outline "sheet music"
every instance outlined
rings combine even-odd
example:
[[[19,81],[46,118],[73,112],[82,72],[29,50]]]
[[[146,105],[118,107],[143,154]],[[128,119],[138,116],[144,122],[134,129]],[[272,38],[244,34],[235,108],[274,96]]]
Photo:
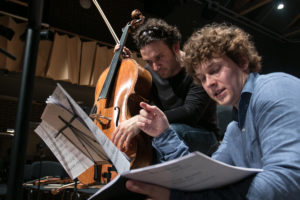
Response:
[[[177,189],[188,191],[200,190],[201,189],[214,188],[235,182],[254,173],[261,172],[261,169],[235,167],[213,159],[199,152],[194,152],[184,157],[163,163],[147,167],[132,170],[123,174],[122,175],[128,178],[138,180],[163,186],[168,188]]]
[[[263,171],[262,169],[250,168],[245,168],[233,166],[224,163],[213,159],[199,152],[194,152],[182,157],[167,162],[145,167],[136,169],[120,174],[114,179],[96,192],[87,200],[99,200],[120,199],[125,196],[129,199],[135,198],[136,193],[129,193],[129,191],[125,189],[125,183],[124,178],[142,181],[148,183],[150,183],[172,189],[176,189],[184,191],[200,191],[200,190],[216,188],[236,182],[253,174],[255,174]],[[120,190],[116,194],[116,189]]]
[[[117,170],[118,173],[122,173],[130,170],[130,162],[124,153],[119,150],[96,125],[91,119],[81,108],[71,97],[62,87],[59,83],[58,86],[55,91],[56,93],[56,90],[61,90],[62,92],[70,102],[78,116],[82,119],[88,128],[97,140],[99,144],[100,144],[107,155],[107,156],[113,164]]]
[[[93,164],[92,160],[91,160],[79,151],[69,140],[65,138],[65,136],[61,134],[56,138],[54,137],[57,132],[58,131],[44,121],[34,130],[40,136],[62,165],[66,171],[69,175],[71,179],[75,179],[77,177],[87,169],[93,165]]]
[[[35,130],[48,146],[67,171],[71,178],[75,178],[91,166],[95,162],[106,161],[110,160],[116,168],[119,174],[120,173],[130,170],[130,163],[126,156],[120,151],[116,147],[94,123],[75,101],[71,98],[67,92],[58,84],[58,86],[47,100],[47,105],[42,115],[42,122]],[[70,124],[66,128],[66,123]],[[74,165],[83,162],[77,166]],[[65,141],[62,144],[61,141]],[[62,145],[57,145],[59,143]]]
[[[75,118],[70,124],[71,119],[74,115],[62,107],[55,104],[48,103],[42,115],[41,119],[46,122],[51,126],[56,128],[56,132],[53,136],[56,141],[60,140],[60,135],[63,135],[65,139],[70,141],[74,147],[78,149],[87,157],[92,161],[100,162],[101,161],[105,161],[109,159],[106,154],[98,142],[93,136],[87,127],[81,122],[79,117]],[[64,131],[59,132],[63,127],[68,127],[63,130]],[[70,123],[68,126],[66,124],[63,120]]]

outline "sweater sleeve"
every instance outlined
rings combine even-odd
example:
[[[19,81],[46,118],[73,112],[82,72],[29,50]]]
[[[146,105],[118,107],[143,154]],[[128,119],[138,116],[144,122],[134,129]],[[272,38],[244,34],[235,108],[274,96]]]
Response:
[[[152,145],[162,157],[162,162],[165,161],[172,160],[176,158],[181,157],[188,154],[189,150],[182,140],[179,139],[176,133],[173,129],[169,128],[160,135],[152,140]]]
[[[212,101],[203,88],[193,84],[189,87],[187,95],[183,104],[180,106],[164,111],[170,123],[180,123],[189,121],[195,121],[195,120],[203,117],[208,106],[212,103],[214,103]]]

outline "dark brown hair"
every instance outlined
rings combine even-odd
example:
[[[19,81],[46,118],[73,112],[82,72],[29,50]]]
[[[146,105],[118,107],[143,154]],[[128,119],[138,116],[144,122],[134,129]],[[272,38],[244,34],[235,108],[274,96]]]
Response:
[[[172,26],[165,22],[164,20],[160,19],[153,18],[149,18],[146,22],[137,29],[133,35],[133,38],[136,45],[138,49],[139,49],[146,45],[155,41],[163,41],[171,48],[174,43],[179,42],[180,42],[181,38],[181,34],[176,26]]]

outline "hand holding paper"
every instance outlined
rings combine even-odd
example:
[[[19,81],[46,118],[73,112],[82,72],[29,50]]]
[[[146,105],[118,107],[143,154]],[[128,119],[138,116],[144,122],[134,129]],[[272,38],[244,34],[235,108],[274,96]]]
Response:
[[[149,199],[154,200],[166,200],[170,199],[170,190],[166,188],[160,186],[144,183],[139,181],[129,180],[126,183],[126,188],[133,192],[134,192],[146,195]]]

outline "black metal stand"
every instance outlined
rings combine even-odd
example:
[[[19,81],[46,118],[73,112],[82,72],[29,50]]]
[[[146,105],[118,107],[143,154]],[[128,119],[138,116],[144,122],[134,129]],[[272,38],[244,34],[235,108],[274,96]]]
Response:
[[[108,172],[104,172],[102,175],[102,177],[107,179],[107,183],[109,183],[111,181],[112,173],[111,174],[112,171],[117,172],[116,168],[112,165],[112,167],[108,167]]]
[[[10,163],[7,197],[5,198],[8,200],[18,200],[22,199],[22,185],[24,173],[25,154],[26,152],[27,141],[29,122],[29,117],[31,112],[32,96],[33,94],[34,78],[38,48],[40,37],[40,28],[41,20],[42,16],[43,0],[30,0],[29,3],[29,11],[28,9],[29,17],[28,26],[25,46],[22,78],[21,82],[19,99],[17,115],[16,121],[15,132],[12,151]]]
[[[81,197],[80,196],[78,192],[77,186],[78,180],[79,179],[75,178],[74,181],[75,182],[72,196],[72,200],[77,200]]]
[[[78,117],[75,113],[69,121],[68,121],[63,118],[64,117],[58,116],[58,117],[65,125],[55,134],[55,138],[56,138],[60,135],[58,134],[64,134],[63,131],[67,128],[69,128],[77,138],[78,140],[86,150],[88,154],[90,159],[94,162],[94,180],[97,182],[98,179],[100,183],[100,177],[98,171],[98,167],[95,160],[94,160],[83,141],[82,141],[83,139],[81,135],[85,135],[82,132],[72,125],[72,122]],[[74,147],[75,146],[77,145],[73,143]],[[76,185],[76,180],[75,182],[75,187]],[[72,142],[71,140],[70,142]]]
[[[39,164],[40,162],[39,166],[38,181],[37,198],[37,200],[41,199],[40,198],[40,192],[41,182],[42,174],[43,164],[43,160],[45,157],[44,151],[46,146],[45,146],[46,144],[42,141],[41,141],[38,146],[39,156]]]

